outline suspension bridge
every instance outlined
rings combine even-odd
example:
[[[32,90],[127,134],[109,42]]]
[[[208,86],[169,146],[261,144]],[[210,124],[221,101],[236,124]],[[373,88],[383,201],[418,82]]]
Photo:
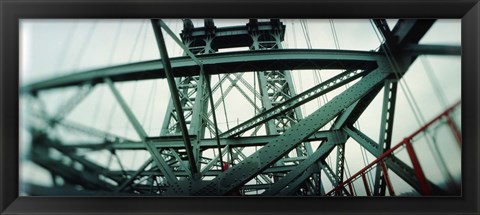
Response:
[[[24,162],[29,162],[49,175],[38,184],[26,174],[21,176],[21,191],[24,195],[183,196],[443,196],[460,195],[461,179],[460,165],[462,137],[460,123],[461,105],[460,94],[452,96],[457,100],[447,99],[444,92],[448,87],[441,84],[427,56],[442,56],[458,58],[461,49],[459,45],[439,44],[421,44],[422,40],[439,20],[427,19],[401,19],[392,24],[382,19],[366,20],[378,46],[369,50],[344,49],[334,20],[327,20],[325,32],[331,32],[332,48],[316,48],[314,44],[318,37],[307,20],[250,19],[234,25],[217,26],[215,19],[205,19],[200,23],[187,19],[170,23],[166,20],[153,19],[142,22],[135,37],[134,47],[128,53],[128,63],[113,64],[121,31],[121,22],[113,38],[113,49],[108,56],[109,65],[98,68],[79,70],[74,62],[71,71],[20,85],[22,124],[25,133]],[[411,86],[420,84],[431,88],[428,97],[440,101],[426,116],[419,108]],[[155,39],[153,46],[160,58],[135,61],[134,57],[143,54],[147,36]],[[410,83],[404,79],[421,65],[430,83]],[[87,42],[95,28],[94,24],[86,33]],[[76,60],[81,59],[87,45],[83,45]],[[296,48],[302,40],[306,47]],[[396,125],[408,122],[407,128]],[[71,30],[67,40],[75,35]]]

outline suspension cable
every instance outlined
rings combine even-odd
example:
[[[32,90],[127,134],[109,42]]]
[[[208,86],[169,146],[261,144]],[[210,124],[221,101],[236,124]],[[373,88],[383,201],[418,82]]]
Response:
[[[107,121],[108,122],[106,130],[107,133],[110,133],[112,123],[113,119],[113,116],[115,112],[117,106],[118,106],[117,102],[113,102],[112,107],[110,112],[109,117]],[[120,92],[122,88],[122,87],[123,86],[119,86],[118,88]]]
[[[117,45],[119,38],[119,36],[121,32],[123,21],[123,19],[121,19],[119,24],[117,28],[114,37],[115,35],[112,45],[112,51],[110,53],[108,64],[110,66],[112,65],[118,45]]]
[[[150,115],[150,120],[148,124],[148,130],[149,132],[152,128],[152,124],[154,117],[154,115],[155,105],[158,100],[159,99],[155,99],[155,97],[151,100],[153,100],[151,107],[150,105],[150,110],[149,117]],[[153,79],[155,85],[154,86],[153,92],[154,91],[153,95],[157,94],[154,92],[157,91],[157,81],[158,81],[157,79]],[[145,125],[146,127],[146,124]]]
[[[130,55],[128,59],[130,60],[127,62],[131,63],[133,61],[133,57],[136,49],[137,49],[139,40],[140,38],[140,36],[145,25],[145,22],[142,22],[140,25],[139,29],[135,38],[135,40],[132,48],[131,48],[132,50]],[[142,51],[141,49],[140,51]]]
[[[148,113],[149,108],[150,110],[151,101],[153,100],[152,98],[154,94],[155,89],[156,91],[157,82],[153,82],[151,88],[150,87],[150,92],[149,94],[147,103],[146,108],[144,112],[144,113]],[[145,124],[146,124],[147,114],[144,114],[143,118],[142,119],[142,123]]]
[[[142,44],[141,49],[142,51],[140,53],[139,60],[140,62],[143,58],[144,51],[143,50],[145,50],[145,45],[147,37],[148,29],[150,28],[146,27],[145,26],[144,32]],[[146,22],[148,22],[147,20]]]
[[[392,59],[392,54],[390,49],[387,42],[386,44],[385,42],[386,40],[381,33],[377,32],[375,25],[371,19],[370,22],[375,33],[380,42],[380,44],[384,43],[387,45],[383,46],[382,46],[386,54],[387,59],[391,65],[395,75],[397,81],[398,81],[401,88],[414,115],[420,127],[423,124],[424,120],[423,115],[422,117],[420,112],[419,114],[418,106],[414,105],[415,101],[414,98],[411,98],[412,94],[407,92],[410,92],[409,89],[405,89],[405,82],[404,80],[400,78],[399,73],[400,73],[400,69],[398,65],[395,60],[396,59]],[[379,39],[383,37],[383,40]]]
[[[86,39],[80,51],[75,59],[77,59],[76,60],[73,67],[72,72],[77,72],[79,68],[80,63],[84,56],[86,51],[86,47],[90,44],[93,34],[97,26],[98,20],[94,20],[94,22],[89,29],[87,35]]]
[[[304,91],[302,82],[303,82],[302,72],[299,72],[298,75],[298,85],[297,85],[301,93],[302,92]],[[297,48],[298,48],[296,34],[295,27],[295,23],[292,19],[292,29],[294,30],[293,33],[293,37],[294,47]],[[305,105],[301,105],[303,106],[300,106],[300,110],[305,117],[306,114],[306,109]],[[304,32],[303,28],[304,30],[302,19],[301,22],[301,27],[303,32]],[[309,47],[308,42],[309,41],[308,38],[305,38],[307,43],[307,47]]]
[[[62,49],[60,53],[60,58],[57,62],[55,68],[57,70],[56,72],[57,74],[61,72],[61,68],[64,62],[65,62],[65,58],[68,52],[70,51],[73,38],[75,32],[77,31],[78,27],[78,21],[76,21],[73,25],[68,31],[66,40],[65,41]]]
[[[413,112],[418,124],[420,127],[424,124],[425,120],[412,93],[411,92],[409,87],[405,80],[404,80],[399,77],[400,69],[399,65],[392,57],[392,53],[388,43],[384,43],[387,45],[383,46],[387,58],[392,66],[395,75],[397,80],[400,84],[400,85],[410,107]],[[440,153],[432,147],[432,138],[429,132],[424,132],[426,138],[427,144],[435,160],[439,166],[438,166],[442,174],[450,183],[453,179],[447,168],[445,163]],[[372,20],[369,20],[372,26],[379,39],[385,35],[380,34],[380,37]],[[418,113],[418,117],[417,115],[416,111]],[[383,37],[384,41],[386,41]]]
[[[222,86],[223,84],[221,83],[219,83],[220,87],[221,94],[222,96],[222,100],[225,118],[227,129],[228,131],[229,129],[229,123],[227,114],[225,101],[223,88]],[[220,74],[216,75],[218,76],[219,82],[222,82],[221,81]],[[254,99],[256,99],[256,96],[254,96]],[[256,111],[256,108],[254,108],[254,111]]]
[[[446,97],[442,87],[441,86],[438,80],[433,71],[433,69],[431,65],[426,56],[421,56],[420,59],[424,68],[424,69],[428,76],[432,86],[434,88],[435,94],[437,98],[445,110],[448,106]]]

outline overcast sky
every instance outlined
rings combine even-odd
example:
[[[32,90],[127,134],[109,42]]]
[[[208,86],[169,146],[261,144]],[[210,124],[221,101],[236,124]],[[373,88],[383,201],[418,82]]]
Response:
[[[91,69],[160,58],[152,28],[149,20],[20,20],[20,85]],[[427,121],[440,113],[448,106],[461,99],[461,69],[459,56],[421,56],[412,65],[398,87],[398,93],[393,132],[392,146],[419,128],[420,124],[415,119],[411,107],[406,100],[406,88],[410,90],[423,118]],[[149,135],[158,137],[170,96],[166,79],[153,81],[137,81],[115,84]],[[99,85],[94,90],[66,119],[133,139],[138,138],[111,94],[105,86]],[[369,20],[333,20],[340,49],[355,50],[376,50],[380,42]],[[438,20],[419,43],[423,44],[461,45],[460,20]],[[312,48],[317,49],[335,49],[331,23],[327,20],[305,20]],[[235,88],[225,99],[225,104],[230,128],[254,116],[254,110]],[[372,139],[378,141],[383,90],[359,120],[360,129]],[[442,130],[438,136],[441,140],[441,153],[447,160],[448,169],[456,179],[460,180],[460,151],[448,132]],[[300,20],[281,19],[287,25],[283,48],[309,48],[307,44]],[[420,161],[426,170],[427,177],[433,181],[440,182],[444,180],[426,143],[419,139],[416,150],[422,153]],[[74,87],[45,93],[39,96],[45,101],[48,112],[54,114],[59,105],[76,92]],[[347,142],[347,162],[351,175],[364,166],[359,145],[351,139]],[[296,93],[302,92],[317,84],[313,71],[291,71]],[[302,113],[306,116],[316,110],[327,99],[331,99],[346,88],[341,88],[302,107]],[[147,153],[135,152],[135,156],[125,153],[126,167],[135,168],[145,161]],[[40,182],[48,184],[48,175],[27,162],[23,162],[21,177],[29,178],[27,172],[35,171],[45,179]],[[183,50],[164,33],[170,57],[183,56]],[[216,111],[220,130],[227,131],[227,121],[221,105]],[[244,25],[248,20],[215,20],[216,26]],[[106,165],[108,158],[105,152],[97,152],[86,156]],[[178,35],[183,26],[180,20],[167,20],[166,24]],[[320,71],[321,79],[326,80],[341,71]],[[65,139],[93,140],[86,136],[65,135]],[[411,189],[398,180],[393,179],[401,191],[408,191]],[[253,87],[254,83],[254,73],[248,73],[243,76]],[[21,102],[22,116],[26,115],[28,108]],[[193,20],[194,26],[203,26],[203,20]],[[441,91],[435,91],[433,85],[436,80],[441,87]],[[22,134],[23,142],[28,148],[28,135]],[[335,163],[335,150],[328,160]],[[389,24],[392,29],[397,20],[389,20]],[[397,155],[406,159],[404,150]],[[225,90],[231,84],[228,82],[222,85]],[[459,110],[456,119],[459,126],[460,114]],[[112,164],[111,169],[119,168],[117,164]],[[219,79],[215,76],[211,78],[214,83]],[[373,157],[369,154],[366,159],[372,161]],[[215,99],[219,98],[219,94],[214,94]],[[65,132],[59,129],[59,133]]]

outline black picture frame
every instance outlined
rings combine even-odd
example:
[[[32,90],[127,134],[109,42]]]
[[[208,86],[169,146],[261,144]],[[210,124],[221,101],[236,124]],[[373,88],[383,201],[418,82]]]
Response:
[[[0,0],[0,52],[0,214],[7,214],[479,214],[479,146],[479,105],[480,27],[480,3],[476,0],[346,0],[324,1],[267,0],[229,1],[205,0],[150,1],[63,0]],[[19,105],[18,101],[19,67],[19,19],[26,18],[178,18],[182,17],[197,18],[270,18],[274,17],[283,18],[462,18],[462,133],[463,137],[462,154],[462,197],[440,197],[374,198],[260,197],[92,197],[18,197],[18,181]]]

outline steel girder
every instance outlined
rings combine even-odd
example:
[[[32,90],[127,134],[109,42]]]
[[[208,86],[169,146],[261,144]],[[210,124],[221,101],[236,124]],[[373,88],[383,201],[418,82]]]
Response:
[[[289,188],[288,184],[301,175],[306,177],[312,174],[311,169],[309,172],[307,168],[315,168],[316,164],[321,158],[325,158],[328,151],[330,151],[335,145],[344,144],[348,137],[343,131],[333,131],[331,136],[327,137],[328,140],[323,142],[315,152],[311,155],[307,159],[303,161],[294,169],[287,174],[283,177],[277,182],[273,184],[271,188],[261,194],[264,195],[275,195],[283,189]],[[308,172],[311,174],[304,174]],[[337,177],[336,181],[339,179]]]
[[[378,145],[378,149],[381,154],[390,149],[391,145],[393,126],[394,117],[397,91],[397,84],[396,80],[386,80],[384,86],[384,92],[382,110],[380,129],[380,133]],[[380,167],[376,167],[373,195],[377,195],[384,196],[386,192],[386,182],[384,179],[384,173]]]
[[[160,28],[160,20],[154,20],[151,20],[157,41],[158,46],[160,53],[162,62],[164,66],[167,79],[171,94],[171,99],[173,102],[175,108],[176,114],[177,123],[178,123],[181,131],[189,164],[189,168],[192,174],[198,174],[197,165],[193,153],[193,149],[190,141],[183,110],[184,105],[182,105],[180,99],[178,91],[173,75],[169,57],[168,56],[167,50],[163,36],[162,30]],[[168,117],[164,120],[170,120]]]
[[[349,88],[300,122],[295,124],[281,135],[251,155],[245,160],[220,175],[204,186],[193,192],[192,195],[223,195],[232,191],[247,182],[256,174],[264,170],[282,157],[299,144],[306,138],[314,133],[334,118],[345,109],[369,92],[374,87],[386,79],[391,74],[384,61],[378,58],[379,67]]]
[[[232,52],[198,55],[197,58],[203,62],[204,69],[207,75],[257,71],[280,70],[292,69],[296,70],[315,69],[342,69],[346,67],[353,69],[368,69],[375,65],[376,58],[383,55],[375,52],[361,51],[331,50],[322,49],[320,50],[304,49],[279,49],[275,50],[261,50]],[[134,63],[86,71],[28,84],[20,88],[22,93],[28,93],[61,87],[74,86],[88,82],[95,83],[103,82],[103,78],[107,77],[114,81],[141,80],[159,78],[166,78],[163,65],[160,60],[154,60],[137,63]],[[192,61],[189,56],[170,58],[172,68],[172,72],[175,77],[198,76],[200,72],[200,68],[196,62]]]
[[[382,150],[382,140],[387,146],[390,141],[380,139],[378,145],[352,126],[369,103],[384,85],[393,85],[389,82],[393,69],[387,65],[383,53],[348,51],[318,50],[269,50],[207,54],[169,59],[178,83],[182,80],[187,80],[188,84],[186,93],[194,91],[195,98],[206,98],[205,84],[194,84],[200,79],[190,80],[201,74],[200,60],[206,74],[228,74],[240,72],[293,69],[345,69],[346,65],[349,70],[303,93],[282,98],[280,103],[248,121],[248,126],[231,129],[221,135],[220,145],[223,149],[221,155],[232,149],[241,162],[225,172],[211,169],[216,165],[218,157],[211,159],[205,159],[200,155],[203,149],[217,147],[215,139],[203,139],[201,134],[196,131],[187,137],[196,142],[199,152],[196,156],[198,166],[202,162],[208,162],[201,175],[217,177],[210,181],[177,180],[192,177],[177,150],[185,147],[184,142],[179,136],[165,137],[162,132],[161,137],[147,137],[121,96],[113,85],[114,81],[136,80],[140,73],[146,78],[165,78],[164,66],[157,61],[152,61],[101,69],[67,76],[28,85],[22,88],[22,92],[34,93],[41,90],[84,84],[90,85],[106,82],[142,140],[138,143],[117,137],[108,138],[112,140],[89,146],[93,151],[100,148],[118,150],[137,149],[150,151],[151,157],[137,171],[121,172],[102,170],[106,175],[120,184],[114,191],[120,192],[131,189],[130,187],[138,177],[149,176],[160,176],[168,179],[169,186],[160,188],[168,195],[224,195],[234,192],[237,188],[258,190],[263,189],[267,191],[263,195],[283,195],[295,193],[299,188],[311,183],[310,178],[323,170],[334,185],[342,181],[341,170],[336,173],[323,161],[336,146],[342,145],[347,137],[352,137],[373,155],[378,156]],[[299,122],[290,124],[283,134],[261,137],[234,137],[265,122],[273,122],[274,118],[296,110],[298,106],[357,78],[361,78],[357,83],[320,108],[310,116]],[[413,187],[418,190],[418,183],[415,178],[413,170],[395,157],[389,157],[385,162],[387,166]],[[458,54],[458,47],[439,47],[410,44],[403,51],[406,55],[413,56],[424,53],[449,54]],[[322,140],[320,147],[309,156],[300,156],[293,158],[282,157],[302,143],[314,140]],[[424,34],[429,26],[414,24],[405,35],[399,29],[394,33],[402,36],[401,41],[418,42],[417,38]],[[392,114],[391,118],[382,118],[381,130],[391,136],[391,128],[384,125],[391,125],[394,110],[390,109],[382,115]],[[247,146],[264,146],[249,157],[242,154],[241,148]],[[335,123],[330,131],[321,132],[317,130],[336,117]],[[314,189],[323,190],[319,177],[317,185],[308,185],[307,189],[310,194],[318,193]],[[257,176],[264,179],[265,184],[249,185],[244,183]],[[203,49],[189,49],[196,54],[202,51],[208,53],[215,49],[207,42]],[[271,77],[271,85],[277,83],[273,80],[280,74],[282,83],[288,85],[288,77],[283,73],[275,73],[276,77]],[[293,89],[290,84],[285,90],[279,88],[268,100],[275,100],[274,94],[289,92]],[[275,184],[264,175],[282,173]],[[277,162],[283,163],[289,159],[298,165],[271,166]],[[69,150],[68,157],[77,146],[57,146],[63,150]],[[190,104],[182,103],[183,107],[198,107],[199,103],[195,100]],[[274,41],[264,41],[263,47],[275,47]],[[71,127],[88,132],[92,131],[77,125]],[[437,193],[442,193],[441,189],[430,183]],[[51,170],[67,177],[63,170]],[[148,189],[137,184],[136,190]],[[404,71],[411,62],[405,61]],[[70,107],[66,104],[64,116]],[[337,138],[332,137],[335,133],[340,133]],[[185,44],[196,44],[188,40]],[[149,179],[152,186],[155,181]],[[206,113],[206,108],[199,113]],[[204,91],[198,95],[199,89]],[[101,136],[103,132],[96,132]],[[172,158],[165,161],[165,157]],[[242,81],[241,77],[236,81]],[[152,164],[152,168],[146,169]]]
[[[262,106],[262,111],[271,110],[281,104],[295,96],[296,94],[291,76],[289,71],[281,70],[275,70],[271,71],[261,71],[257,72]],[[285,27],[279,20],[272,19],[269,24],[271,24],[272,29],[264,29],[260,26],[258,21],[251,19],[248,24],[250,28],[249,31],[252,38],[252,44],[250,47],[251,50],[268,50],[283,49],[282,44]],[[285,108],[283,112],[270,120],[263,120],[265,123],[265,129],[267,134],[273,134],[282,133],[303,118],[302,114],[299,108]],[[312,155],[312,148],[309,142],[300,143],[296,148],[295,153],[297,157],[308,156]],[[282,179],[278,177],[273,177],[274,182]],[[281,162],[272,166],[282,165]],[[292,155],[286,155],[287,157]]]
[[[242,133],[248,130],[289,111],[325,94],[346,84],[358,78],[363,76],[368,73],[368,71],[360,70],[356,70],[354,71],[347,71],[335,76],[330,79],[323,82],[301,93],[286,100],[282,103],[263,112],[257,115],[251,119],[242,123],[228,131],[225,132],[220,136],[225,137],[232,137]]]
[[[331,152],[335,146],[345,145],[346,140],[349,136],[344,136],[347,134],[340,132],[344,127],[352,125],[375,97],[381,89],[380,85],[375,87],[368,93],[343,111],[339,115],[336,119],[330,131],[336,131],[338,135],[337,136],[336,141],[338,142],[334,147],[330,147],[327,151],[322,154],[323,158],[327,156]],[[296,170],[289,173],[289,180],[291,180],[296,177],[305,176],[303,173],[308,169],[316,168],[312,164],[313,161],[319,162],[319,167],[323,169],[330,181],[334,186],[339,184],[342,180],[338,173],[339,171],[334,172],[325,162],[321,160],[317,157],[313,156],[314,160],[309,163],[305,162],[301,163]],[[275,189],[269,190],[265,193],[269,195],[274,195],[279,193],[280,189],[284,189],[278,185]],[[342,192],[348,194],[349,193],[346,189],[342,189]],[[290,182],[288,179],[283,182],[287,183]],[[288,191],[291,189],[289,185]],[[339,195],[342,193],[338,193]],[[338,169],[338,163],[337,166]]]

